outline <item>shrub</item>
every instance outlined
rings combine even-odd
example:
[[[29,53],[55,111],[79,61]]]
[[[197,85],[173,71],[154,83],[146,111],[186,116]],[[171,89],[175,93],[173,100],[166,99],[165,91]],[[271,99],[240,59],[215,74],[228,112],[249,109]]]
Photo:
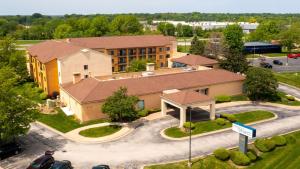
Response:
[[[40,99],[44,100],[48,98],[48,97],[47,93],[43,93],[45,92],[42,93],[39,95]]]
[[[286,96],[287,100],[291,101],[295,101],[295,97],[291,96]]]
[[[283,136],[276,136],[272,137],[272,139],[275,143],[276,146],[282,146],[286,145],[287,142],[285,137]]]
[[[231,97],[226,95],[220,95],[222,96],[217,96],[216,99],[216,103],[222,103],[227,102],[231,102]]]
[[[221,114],[221,117],[226,119],[232,123],[237,121],[236,117],[232,114],[227,114],[223,113],[225,114]]]
[[[268,152],[273,150],[276,146],[275,141],[274,141],[271,139],[259,139],[255,140],[255,144],[254,142],[256,148],[260,151],[263,152]]]
[[[216,158],[220,160],[224,161],[228,160],[230,156],[229,151],[224,148],[218,148],[220,149],[216,149],[213,153]]]
[[[216,118],[216,123],[221,126],[224,126],[226,124],[226,120],[223,118],[218,118],[217,120]]]
[[[230,157],[234,164],[241,166],[245,166],[249,165],[251,161],[248,156],[243,153],[239,151],[232,151]]]
[[[291,135],[287,135],[289,136],[286,136],[286,140],[288,144],[295,144],[297,141],[295,137]]]
[[[185,122],[183,126],[185,129],[190,129],[190,124],[191,126],[192,131],[195,127],[195,124],[191,122]]]
[[[255,161],[256,161],[257,157],[257,155],[255,151],[251,149],[249,150],[248,151],[246,154],[248,157],[252,162]]]
[[[138,111],[138,115],[139,117],[143,117],[147,116],[149,112],[148,111],[147,109],[143,109],[143,110]]]
[[[36,88],[36,89],[38,93],[42,93],[43,91],[44,90],[40,88]]]

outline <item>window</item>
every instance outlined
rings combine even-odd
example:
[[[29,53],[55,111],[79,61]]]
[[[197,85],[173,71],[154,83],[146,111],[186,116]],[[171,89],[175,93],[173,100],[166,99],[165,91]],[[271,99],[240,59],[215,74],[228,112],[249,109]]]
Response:
[[[209,89],[207,88],[203,88],[205,89],[199,89],[194,91],[205,95],[208,95]]]
[[[112,67],[112,72],[115,72],[114,67]]]
[[[137,105],[138,109],[139,109],[141,110],[145,108],[144,100],[139,100],[141,101],[138,101]]]
[[[86,75],[83,77],[87,78],[90,76]]]
[[[156,52],[156,48],[148,48],[148,54],[155,54]]]
[[[124,57],[120,58],[119,59],[119,63],[122,64],[122,63],[126,63],[126,58]]]
[[[170,51],[170,47],[168,47],[167,46],[166,51]]]
[[[126,49],[120,49],[119,52],[119,56],[126,56]]]
[[[110,50],[109,53],[109,55],[114,55],[114,50]]]
[[[163,48],[159,48],[159,51],[162,52],[163,50]]]
[[[126,65],[120,65],[119,67],[119,71],[125,71],[126,69]]]
[[[129,51],[129,55],[136,55],[136,49],[129,49],[128,53]]]
[[[162,59],[163,59],[163,55],[160,55],[159,58]]]
[[[114,64],[114,59],[112,59],[112,64]]]
[[[88,70],[88,65],[84,65],[84,70]]]
[[[140,48],[139,50],[139,54],[143,55],[146,54],[146,49],[144,48]]]
[[[160,64],[160,67],[164,67],[164,63],[162,61]]]
[[[167,53],[166,58],[170,58],[170,54],[168,54]]]

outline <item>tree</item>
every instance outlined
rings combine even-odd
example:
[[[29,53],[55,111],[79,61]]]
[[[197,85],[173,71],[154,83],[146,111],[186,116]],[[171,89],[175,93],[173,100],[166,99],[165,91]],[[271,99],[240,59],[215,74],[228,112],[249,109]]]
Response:
[[[102,112],[108,115],[111,119],[111,120],[115,121],[132,120],[136,118],[137,116],[137,112],[135,107],[139,99],[135,96],[128,96],[127,92],[127,88],[123,87],[120,87],[119,90],[115,91],[112,96],[108,97],[105,102],[102,106]]]
[[[249,39],[251,41],[270,41],[277,38],[280,32],[281,32],[281,28],[279,24],[273,21],[262,22],[257,28],[256,31],[252,32]]]
[[[12,68],[6,67],[2,67],[0,70],[0,108],[1,106],[0,113],[0,143],[6,142],[11,140],[20,135],[26,134],[30,127],[30,123],[34,121],[36,117],[37,110],[35,109],[36,105],[31,101],[18,95],[14,91],[14,87],[18,82],[19,78]]]
[[[294,23],[296,24],[293,24],[287,29],[281,32],[279,36],[280,37],[281,45],[284,47],[291,53],[292,49],[295,48],[295,44],[300,42],[300,24],[298,23]]]
[[[178,25],[177,23],[176,30],[176,36],[179,37],[183,37],[183,27],[182,29],[183,26],[180,22]]]
[[[69,37],[71,32],[72,32],[72,27],[70,25],[66,24],[62,24],[60,25],[55,29],[54,34],[54,38],[59,39],[65,38]]]
[[[194,33],[193,31],[193,27],[192,27],[188,25],[183,25],[182,28],[182,33],[183,37],[192,37]]]
[[[199,55],[203,55],[204,53],[205,44],[204,42],[199,40],[197,36],[194,36],[194,37],[191,43],[190,52],[192,54]]]
[[[174,25],[170,23],[164,22],[160,22],[157,27],[158,30],[163,34],[167,36],[174,36],[175,34],[176,29]]]
[[[251,69],[250,67],[246,74],[246,79],[244,83],[245,91],[246,95],[252,100],[256,101],[261,100],[273,100],[277,99],[277,91],[278,83],[276,79],[271,71],[263,68],[256,67],[252,67]]]
[[[131,15],[120,15],[116,17],[112,20],[110,27],[111,29],[111,33],[116,34],[138,34],[142,33],[142,25],[141,25],[136,17]]]
[[[212,33],[211,33],[209,38],[210,40],[206,43],[204,51],[204,55],[210,58],[217,59],[218,59],[220,55],[221,55],[223,50],[221,42],[222,36],[222,34],[218,32],[214,32]]]
[[[220,59],[220,66],[225,69],[234,72],[240,72],[242,73],[247,71],[248,65],[246,57],[243,53],[244,44],[242,39],[243,37],[243,33],[242,28],[238,25],[230,25],[228,26],[227,26],[223,33],[224,34],[223,41],[224,55],[224,59]]]
[[[92,36],[102,36],[106,34],[109,30],[109,23],[106,17],[102,16],[98,16],[94,18],[92,19],[94,20],[92,20],[89,32],[90,32]]]
[[[129,66],[128,69],[129,72],[137,72],[144,71],[146,70],[147,60],[139,59],[138,60],[136,59],[131,61]]]

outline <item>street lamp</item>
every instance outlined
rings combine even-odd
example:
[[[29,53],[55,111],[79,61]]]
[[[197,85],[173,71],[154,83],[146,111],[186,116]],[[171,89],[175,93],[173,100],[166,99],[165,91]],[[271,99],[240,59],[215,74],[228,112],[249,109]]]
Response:
[[[191,168],[192,167],[191,154],[191,136],[192,128],[191,130],[192,117],[191,110],[192,112],[192,107],[189,106],[188,108],[189,112],[189,123],[190,121],[189,126],[189,156],[188,167]]]

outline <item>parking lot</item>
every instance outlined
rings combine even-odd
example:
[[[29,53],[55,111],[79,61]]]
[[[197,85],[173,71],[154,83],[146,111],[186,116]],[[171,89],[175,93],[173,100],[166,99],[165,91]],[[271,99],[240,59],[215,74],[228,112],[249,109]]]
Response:
[[[296,72],[300,71],[300,58],[296,59],[290,59],[290,57],[287,61],[287,57],[279,57],[275,58],[275,57],[273,58],[266,58],[265,62],[270,63],[273,67],[273,71],[278,72]],[[256,66],[260,66],[261,59],[255,59],[251,61],[250,60],[250,64]],[[284,64],[282,65],[275,65],[273,64],[273,60],[279,60]],[[285,64],[288,62],[288,65]]]

